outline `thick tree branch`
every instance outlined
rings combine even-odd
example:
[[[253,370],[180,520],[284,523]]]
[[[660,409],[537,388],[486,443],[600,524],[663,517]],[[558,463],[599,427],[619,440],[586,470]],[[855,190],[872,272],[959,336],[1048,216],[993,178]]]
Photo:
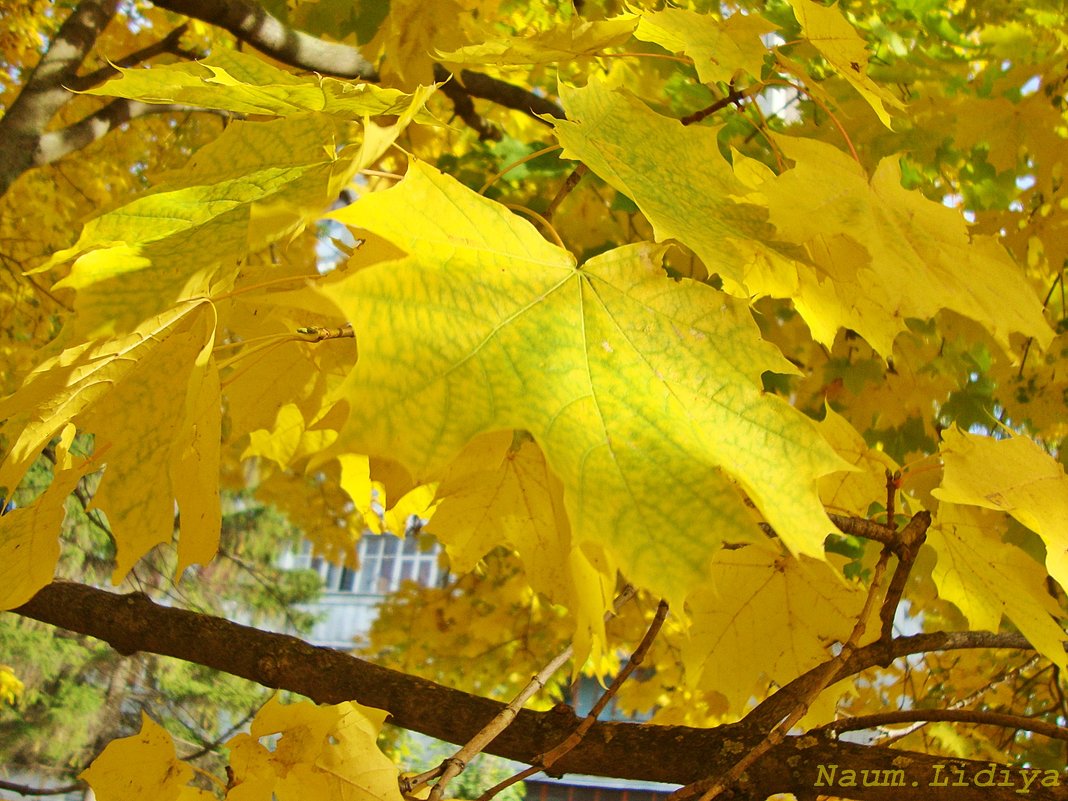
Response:
[[[286,64],[307,70],[348,78],[376,80],[375,68],[356,48],[345,44],[327,42],[287,26],[252,0],[156,0],[155,5],[208,23],[224,29],[246,43]]]
[[[296,68],[339,77],[376,81],[378,76],[372,64],[354,47],[345,44],[325,42],[286,25],[251,0],[156,0],[157,6],[224,28],[241,40],[281,62]],[[456,76],[467,95],[489,100],[500,105],[532,115],[565,116],[558,105],[525,89],[479,73],[463,70]],[[449,79],[450,73],[439,65],[435,65],[434,80],[443,82]],[[483,126],[475,126],[481,136],[487,131]],[[457,109],[461,116],[466,116],[467,109]],[[456,101],[458,94],[453,90],[452,99]]]
[[[0,121],[0,197],[4,194],[17,177],[33,165],[37,140],[55,114],[72,97],[64,86],[75,79],[76,72],[115,12],[117,0],[83,0],[62,25],[16,98]]]
[[[466,741],[503,708],[503,704],[373,665],[339,652],[313,647],[293,637],[265,632],[217,618],[155,604],[142,594],[117,595],[83,585],[56,582],[46,587],[15,613],[105,640],[123,654],[141,650],[184,659],[273,687],[284,688],[326,704],[353,700],[390,711],[394,724],[458,744]],[[1019,798],[1014,788],[940,785],[931,781],[955,765],[971,777],[988,764],[841,742],[809,735],[788,738],[762,758],[739,783],[739,791],[753,797],[817,786],[821,764],[856,770],[903,770],[908,782],[917,781],[917,790],[895,786],[836,788],[830,794],[867,801],[900,801],[903,797],[938,801],[1006,801]],[[554,765],[559,772],[581,773],[686,784],[734,765],[738,754],[753,748],[764,733],[748,725],[732,724],[709,729],[600,722],[591,727],[581,744]],[[579,723],[567,709],[540,713],[523,710],[487,750],[528,764],[566,737]],[[1042,801],[1068,801],[1068,787],[1031,787],[1028,797]],[[985,640],[954,640],[951,634],[923,641],[932,647],[985,647]],[[860,649],[848,662],[852,663],[866,649]]]
[[[539,115],[562,119],[565,115],[563,109],[552,101],[520,87],[486,75],[468,70],[463,70],[456,76],[468,94],[529,115],[540,119]],[[450,74],[442,65],[435,65],[435,80],[440,81],[447,79]]]
[[[43,134],[37,138],[33,153],[32,166],[43,166],[51,163],[98,140],[115,128],[134,119],[147,115],[175,112],[205,112],[234,118],[236,115],[211,109],[204,109],[175,104],[152,104],[121,98],[111,102],[79,121],[63,129]]]
[[[164,53],[169,53],[187,58],[195,57],[195,54],[182,51],[179,44],[181,38],[189,28],[188,23],[184,23],[173,30],[164,38],[92,72],[77,77],[66,83],[66,88],[76,92],[84,91],[101,83],[115,75],[118,68],[127,68],[135,66]]]

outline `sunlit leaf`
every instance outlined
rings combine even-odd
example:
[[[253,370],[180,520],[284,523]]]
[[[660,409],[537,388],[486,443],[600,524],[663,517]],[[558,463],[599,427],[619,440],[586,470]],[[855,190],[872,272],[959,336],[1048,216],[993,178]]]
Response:
[[[843,467],[808,420],[758,387],[762,369],[791,370],[760,337],[745,305],[694,281],[671,281],[659,270],[660,248],[640,244],[602,254],[576,270],[573,256],[544,241],[528,223],[415,161],[397,189],[370,195],[333,217],[383,236],[410,254],[404,260],[371,266],[323,290],[346,312],[360,344],[360,359],[342,395],[357,413],[344,434],[355,451],[390,456],[407,465],[417,477],[435,475],[477,434],[504,428],[529,430],[564,487],[565,504],[577,544],[589,540],[616,554],[627,576],[677,600],[701,582],[705,566],[721,540],[758,536],[742,493],[750,495],[791,549],[819,556],[830,524],[816,498],[814,482],[821,475]],[[665,528],[693,535],[667,542],[658,533]]]

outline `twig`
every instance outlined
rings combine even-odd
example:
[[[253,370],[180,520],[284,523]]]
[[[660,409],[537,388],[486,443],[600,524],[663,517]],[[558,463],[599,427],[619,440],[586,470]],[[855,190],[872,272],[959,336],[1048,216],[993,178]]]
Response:
[[[1012,678],[1017,677],[1022,671],[1035,664],[1041,659],[1038,655],[1034,655],[1025,662],[1011,669],[998,678],[977,689],[973,692],[949,705],[946,709],[953,711],[960,711],[970,704],[978,702],[983,695],[1007,682]],[[894,742],[910,734],[925,725],[927,721],[917,721],[911,726],[902,729],[891,731],[884,731],[878,739],[880,743]]]
[[[87,74],[78,76],[66,84],[68,88],[76,92],[80,92],[99,84],[116,74],[119,68],[130,68],[164,53],[170,53],[188,58],[192,60],[197,57],[196,53],[179,50],[180,39],[189,29],[188,21],[175,28],[162,39],[155,42],[118,60]]]
[[[61,795],[76,792],[80,792],[85,790],[85,785],[78,783],[56,788],[36,788],[11,782],[0,780],[0,789],[11,791],[24,796],[38,796]]]
[[[773,748],[781,743],[795,724],[803,718],[812,703],[837,674],[839,667],[847,661],[857,649],[857,644],[863,635],[889,561],[890,551],[885,547],[875,568],[865,602],[851,633],[839,652],[810,676],[807,686],[799,687],[792,710],[767,736],[751,749],[728,770],[720,776],[704,779],[681,788],[669,796],[669,801],[682,801],[700,794],[700,801],[712,801],[740,778],[745,771]]]
[[[545,231],[553,241],[557,245],[562,249],[566,249],[560,236],[551,223],[546,217],[527,207],[517,204],[502,204],[514,211],[522,213],[530,217],[541,224]]]
[[[687,126],[700,122],[715,113],[731,104],[738,105],[746,97],[746,93],[731,88],[728,94],[724,97],[717,100],[707,107],[694,112],[686,116],[682,117],[679,121],[682,125]]]
[[[910,572],[921,547],[926,538],[926,533],[931,523],[931,516],[929,512],[922,510],[916,513],[900,534],[900,544],[897,551],[898,562],[879,613],[881,624],[881,640],[888,642],[892,639],[895,615],[906,585]]]
[[[886,503],[887,525],[891,529],[896,531],[897,527],[896,522],[896,494],[900,486],[901,476],[900,471],[890,471],[888,468],[885,473],[886,483]]]
[[[1016,376],[1018,380],[1022,379],[1024,369],[1035,337],[1028,337],[1020,361],[1019,369]],[[1048,308],[1048,305],[1057,286],[1060,284],[1063,292],[1063,279],[1064,273],[1063,270],[1055,278],[1043,301],[1043,309]]]
[[[561,758],[581,743],[586,734],[604,709],[636,668],[642,664],[647,653],[662,626],[668,611],[668,604],[662,599],[658,605],[655,615],[640,643],[627,662],[576,729],[564,740],[549,751],[537,757],[531,766],[504,780],[483,793],[476,801],[488,801],[508,787],[541,771],[547,771]]]
[[[541,156],[554,151],[559,150],[563,147],[557,144],[546,147],[533,152],[509,164],[489,178],[482,186],[479,190],[479,194],[484,194],[487,189],[494,183],[510,171]]]
[[[338,328],[332,328],[316,326],[305,326],[296,329],[296,333],[311,337],[308,342],[320,342],[328,339],[349,338],[355,338],[354,330],[351,323],[346,323]]]
[[[441,90],[453,103],[455,113],[469,126],[478,133],[479,141],[500,141],[503,137],[503,133],[499,127],[484,117],[476,111],[471,95],[456,80],[449,80],[442,85]]]
[[[429,796],[429,801],[439,801],[448,783],[465,769],[466,765],[503,731],[508,727],[528,700],[546,685],[548,678],[573,657],[574,647],[572,643],[542,668],[505,708],[501,711],[459,750],[436,767],[414,777],[403,777],[398,781],[403,795],[410,797],[415,790],[438,778]],[[616,599],[611,610],[604,615],[606,621],[616,614],[620,608],[636,594],[636,588],[627,584]]]
[[[550,203],[544,215],[547,220],[551,220],[555,212],[559,206],[567,196],[577,185],[590,169],[584,164],[579,164],[575,168],[568,176],[564,183],[556,195]]]
[[[989,725],[1033,732],[1055,739],[1068,741],[1068,728],[1022,716],[983,711],[950,709],[911,709],[909,710],[897,710],[837,720],[813,730],[830,732],[855,731],[875,728],[886,724],[924,722],[938,722],[942,721],[968,723],[979,725]]]

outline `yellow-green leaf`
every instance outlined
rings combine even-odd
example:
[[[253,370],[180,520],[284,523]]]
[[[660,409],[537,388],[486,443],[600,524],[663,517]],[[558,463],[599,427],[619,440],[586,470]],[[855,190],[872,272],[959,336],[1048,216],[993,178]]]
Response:
[[[341,158],[323,144],[335,136],[331,121],[319,116],[306,115],[262,123],[233,123],[217,139],[197,152],[183,171],[138,198],[87,223],[74,247],[55,253],[40,271],[77,258],[70,274],[56,285],[78,289],[76,335],[88,337],[116,331],[123,333],[182,298],[205,293],[216,270],[222,266],[233,272],[235,260],[297,231],[334,201],[359,164],[350,156]]]
[[[564,157],[579,159],[611,186],[631,198],[651,222],[657,241],[674,238],[692,248],[711,272],[720,274],[727,292],[747,296],[751,291],[779,294],[764,286],[749,286],[751,273],[759,269],[761,276],[771,271],[790,289],[797,285],[796,266],[778,245],[765,208],[741,199],[748,192],[719,152],[717,129],[703,126],[684,127],[679,121],[658,115],[637,100],[594,79],[581,90],[561,85],[561,95],[569,119],[554,121],[557,139],[564,147]]]
[[[7,665],[0,664],[0,704],[5,704],[14,705],[22,695],[24,688],[24,684],[14,673],[11,668]]]
[[[236,113],[285,117],[308,112],[319,112],[336,118],[359,121],[366,117],[403,114],[411,108],[414,96],[396,89],[320,76],[297,76],[273,66],[256,56],[219,48],[208,57],[199,61],[130,69],[118,68],[119,77],[84,92],[88,94],[126,98],[148,103],[179,104],[232,111]],[[419,119],[423,122],[437,122],[424,110],[419,110]]]
[[[1003,615],[1007,616],[1039,652],[1064,669],[1068,663],[1064,645],[1068,637],[1053,617],[1064,615],[1045,587],[1045,575],[1040,565],[1015,546],[1002,542],[998,531],[1003,527],[998,515],[986,510],[945,502],[940,504],[927,540],[939,556],[933,575],[940,596],[956,605],[976,630],[998,631]]]
[[[343,393],[354,412],[342,439],[356,452],[388,456],[405,464],[418,479],[434,477],[476,434],[501,429],[529,430],[565,487],[565,504],[577,544],[590,541],[618,556],[622,570],[635,581],[678,601],[703,580],[709,559],[722,541],[757,534],[743,497],[750,496],[792,550],[819,556],[830,525],[814,489],[819,476],[844,468],[807,418],[759,388],[762,371],[790,372],[792,368],[759,334],[747,306],[703,284],[668,279],[658,266],[663,250],[643,243],[606,252],[576,269],[572,255],[542,240],[534,228],[505,209],[416,161],[397,188],[367,196],[331,216],[386,238],[410,254],[405,259],[372,265],[322,290],[338,304],[355,328],[361,357]]]
[[[99,801],[174,801],[179,798],[188,782],[194,777],[194,771],[190,766],[178,759],[171,735],[142,711],[142,727],[139,734],[110,742],[104,750],[80,776],[88,783]]]
[[[760,79],[765,56],[770,52],[761,37],[776,30],[777,26],[755,13],[736,13],[723,20],[681,8],[666,8],[659,11],[644,13],[635,32],[636,38],[655,43],[673,53],[683,53],[692,58],[700,80],[705,83],[731,82],[740,71],[755,78]]]
[[[1050,575],[1063,586],[1068,586],[1068,480],[1062,466],[1033,441],[1024,436],[1000,440],[949,429],[944,432],[940,450],[945,468],[942,486],[933,493],[942,501],[976,506],[1006,512],[1039,535],[1046,545],[1046,566]]]
[[[486,32],[487,40],[479,44],[467,45],[451,52],[438,54],[442,60],[450,63],[471,65],[482,64],[507,65],[548,64],[594,55],[610,47],[621,45],[629,39],[638,21],[636,16],[624,16],[605,20],[589,21],[574,15],[564,25],[523,37],[493,38],[491,31]]]
[[[805,36],[842,78],[852,85],[870,105],[884,125],[891,127],[890,115],[885,106],[902,109],[905,105],[886,89],[875,83],[867,74],[869,58],[864,42],[836,5],[827,7],[811,0],[788,0]]]

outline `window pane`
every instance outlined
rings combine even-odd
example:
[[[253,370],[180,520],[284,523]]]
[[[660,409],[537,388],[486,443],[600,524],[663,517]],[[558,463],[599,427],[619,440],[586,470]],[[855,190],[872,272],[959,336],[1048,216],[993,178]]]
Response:
[[[390,592],[393,588],[392,582],[395,558],[391,556],[382,557],[380,569],[378,572],[379,579],[376,587],[376,591],[383,594]]]
[[[378,565],[378,559],[368,559],[363,562],[359,574],[358,591],[361,593],[370,593],[374,592],[374,583]]]
[[[397,553],[399,543],[397,538],[391,535],[381,535],[383,552],[386,555],[392,555]]]
[[[379,538],[374,535],[364,534],[361,538],[358,551],[361,561],[368,558],[371,558],[379,553],[380,549],[380,545]]]
[[[433,579],[432,575],[433,563],[428,561],[421,561],[419,565],[417,582],[422,586],[431,586]]]
[[[403,545],[403,553],[407,555],[413,555],[418,553],[418,538],[414,536],[405,538]]]
[[[352,569],[346,567],[342,569],[339,585],[339,590],[347,592],[352,591],[356,574]]]

